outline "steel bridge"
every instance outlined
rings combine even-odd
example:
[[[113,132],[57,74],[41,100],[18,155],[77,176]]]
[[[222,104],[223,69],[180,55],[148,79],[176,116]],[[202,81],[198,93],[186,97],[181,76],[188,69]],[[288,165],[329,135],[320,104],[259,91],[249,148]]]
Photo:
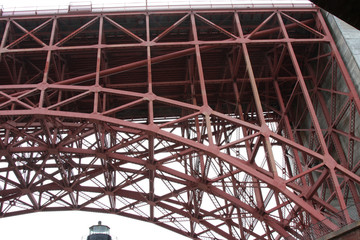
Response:
[[[309,226],[319,225],[325,233],[354,222],[353,213],[360,213],[360,204],[350,213],[346,207],[359,202],[360,134],[360,101],[357,91],[319,9],[314,7],[264,8],[246,8],[103,12],[83,11],[60,14],[14,15],[0,17],[0,216],[4,217],[42,211],[80,210],[115,214],[153,223],[193,239],[304,239]]]

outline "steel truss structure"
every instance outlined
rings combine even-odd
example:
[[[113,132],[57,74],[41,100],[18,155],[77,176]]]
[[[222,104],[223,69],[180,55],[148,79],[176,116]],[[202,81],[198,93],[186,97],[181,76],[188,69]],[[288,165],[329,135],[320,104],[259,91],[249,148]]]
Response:
[[[117,214],[153,223],[194,239],[303,239],[304,228],[321,221],[325,229],[336,230],[340,226],[326,217],[337,216],[344,225],[353,221],[346,208],[359,200],[360,136],[359,124],[360,100],[319,9],[315,8],[291,9],[194,10],[112,13],[87,13],[0,18],[0,140],[0,213],[2,217],[41,211],[80,210]]]

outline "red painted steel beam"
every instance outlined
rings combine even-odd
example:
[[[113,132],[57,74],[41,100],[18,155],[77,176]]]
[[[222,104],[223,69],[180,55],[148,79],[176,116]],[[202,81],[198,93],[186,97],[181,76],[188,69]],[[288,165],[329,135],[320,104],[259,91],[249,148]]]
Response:
[[[1,42],[0,85],[0,213],[3,217],[39,211],[66,210],[72,209],[113,213],[153,223],[193,239],[278,239],[282,237],[293,239],[304,237],[311,224],[321,224],[328,232],[339,227],[327,219],[328,215],[336,216],[345,224],[353,220],[346,213],[346,207],[359,197],[356,192],[360,179],[356,172],[359,166],[354,148],[360,141],[354,121],[344,124],[345,117],[354,120],[359,114],[359,97],[331,38],[318,9],[214,10],[94,14],[53,16],[39,22],[39,17],[17,17],[1,20],[5,24],[0,25]],[[320,93],[331,94],[332,103],[338,101],[338,95],[348,99],[337,109],[328,106]],[[339,74],[344,81],[343,89],[328,88],[329,75],[334,86]],[[25,26],[20,34],[10,30],[13,21]],[[47,43],[45,47],[33,48],[33,41]],[[70,29],[64,24],[71,18],[74,25]],[[338,210],[344,210],[345,218],[338,216]],[[162,26],[152,24],[159,21],[167,22]],[[351,144],[344,149],[344,138]],[[339,65],[340,73],[334,70],[335,63]]]

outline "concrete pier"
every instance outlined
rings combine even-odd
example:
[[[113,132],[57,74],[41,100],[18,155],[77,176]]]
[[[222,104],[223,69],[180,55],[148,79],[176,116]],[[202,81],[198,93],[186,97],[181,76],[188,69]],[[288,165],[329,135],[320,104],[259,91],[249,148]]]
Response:
[[[327,22],[333,37],[345,63],[353,81],[358,93],[360,93],[360,31],[338,18],[331,14],[327,12],[323,11],[323,14]]]

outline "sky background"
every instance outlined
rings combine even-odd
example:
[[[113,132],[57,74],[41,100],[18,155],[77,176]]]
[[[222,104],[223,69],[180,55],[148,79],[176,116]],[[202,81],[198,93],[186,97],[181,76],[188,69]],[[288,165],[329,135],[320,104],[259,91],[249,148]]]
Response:
[[[69,212],[43,212],[4,218],[0,218],[0,240],[78,240],[85,239],[88,234],[88,230],[90,226],[95,225],[100,221],[111,228],[111,234],[114,240],[134,240],[138,239],[175,240],[182,240],[189,239],[182,236],[155,225],[115,215],[94,213],[86,212],[73,211]],[[38,0],[34,1],[14,0],[0,0],[0,4],[5,10],[13,7],[44,6],[52,6],[67,5],[71,2],[80,2],[82,1],[46,0]],[[117,2],[114,0],[92,0],[92,4],[104,4]],[[126,2],[135,1],[130,0]],[[138,2],[141,0],[134,0]],[[183,2],[186,0],[180,0]]]
[[[151,223],[147,223],[125,217],[108,214],[104,214],[88,212],[72,211],[70,212],[65,211],[61,212],[42,212],[16,216],[12,217],[0,218],[0,239],[3,240],[85,240],[89,232],[89,227],[93,225],[97,225],[98,221],[102,221],[102,224],[110,227],[110,232],[114,240],[135,240],[139,239],[174,240],[184,240],[189,238],[187,238]]]

